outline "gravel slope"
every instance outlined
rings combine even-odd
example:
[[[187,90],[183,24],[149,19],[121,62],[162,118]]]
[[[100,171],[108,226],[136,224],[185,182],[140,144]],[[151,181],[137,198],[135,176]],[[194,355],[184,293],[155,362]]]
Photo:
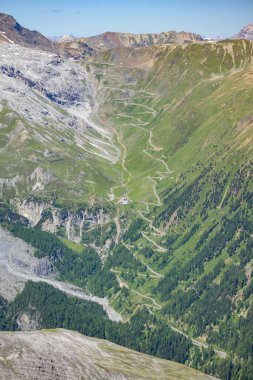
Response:
[[[114,344],[107,341],[86,337],[78,333],[65,330],[57,330],[47,331],[43,330],[34,332],[0,333],[0,378],[4,380],[27,380],[34,379],[46,380],[51,379],[72,380],[126,380],[148,379],[151,380],[210,380],[214,378],[174,362],[163,360],[133,351]]]

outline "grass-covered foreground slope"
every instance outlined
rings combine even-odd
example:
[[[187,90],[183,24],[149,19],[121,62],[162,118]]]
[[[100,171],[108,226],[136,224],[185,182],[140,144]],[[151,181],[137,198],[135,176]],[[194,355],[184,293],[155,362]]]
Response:
[[[104,380],[123,379],[178,380],[202,380],[215,379],[197,371],[176,363],[159,359],[121,347],[107,341],[93,338],[89,338],[77,333],[65,330],[46,330],[42,331],[9,333],[0,333],[1,341],[0,355],[2,359],[0,363],[1,374],[4,378],[13,379],[21,378],[58,379],[93,380],[94,378]]]

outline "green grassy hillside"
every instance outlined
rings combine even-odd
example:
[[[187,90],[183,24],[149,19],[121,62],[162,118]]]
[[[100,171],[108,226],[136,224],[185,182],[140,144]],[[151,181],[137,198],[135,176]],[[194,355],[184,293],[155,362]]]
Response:
[[[130,321],[142,310],[149,314],[144,330],[144,336],[152,334],[153,325],[166,326],[192,343],[185,359],[186,363],[223,379],[248,380],[253,371],[252,351],[253,281],[253,217],[252,213],[253,183],[252,179],[253,163],[252,141],[253,137],[253,45],[250,41],[239,40],[178,46],[174,45],[116,49],[98,54],[83,64],[96,90],[96,106],[91,116],[94,123],[113,134],[112,142],[121,154],[115,165],[93,153],[79,161],[79,147],[72,140],[62,148],[62,141],[51,140],[50,151],[59,147],[64,157],[58,162],[49,162],[40,152],[40,166],[49,168],[55,180],[49,181],[37,196],[51,198],[55,193],[65,207],[70,201],[79,205],[88,200],[99,200],[100,204],[109,203],[116,212],[112,221],[115,226],[102,233],[102,228],[87,223],[83,228],[82,243],[94,248],[76,251],[71,244],[64,249],[64,242],[46,236],[38,227],[34,230],[26,226],[12,228],[13,233],[39,248],[40,242],[47,238],[50,246],[55,244],[61,251],[61,255],[53,262],[62,277],[101,296],[107,295],[112,306],[123,315],[125,322]],[[26,165],[35,165],[30,155],[32,151],[42,152],[45,147],[34,146],[35,140],[26,138],[23,150],[5,147],[5,130],[0,128],[3,144],[0,163],[5,170],[26,170]],[[8,199],[15,196],[26,197],[31,188],[22,181],[23,191],[18,180],[6,187],[3,193]],[[99,261],[96,251],[101,255],[101,248],[110,237],[114,241],[110,249]],[[88,274],[86,266],[88,260],[92,267]],[[157,356],[162,355],[157,346],[154,351]],[[85,172],[85,181],[80,176],[83,167]],[[41,249],[41,256],[47,255],[47,249]],[[14,128],[10,121],[8,128]]]
[[[204,167],[218,151],[221,155],[228,147],[232,151],[246,152],[250,148],[252,135],[250,128],[251,124],[252,74],[252,43],[244,41],[226,41],[218,44],[195,44],[191,45],[132,49],[117,49],[95,58],[96,63],[90,63],[88,67],[98,81],[98,92],[101,105],[99,111],[99,117],[114,127],[117,133],[118,141],[122,149],[122,166],[124,177],[123,188],[127,188],[130,199],[140,202],[148,200],[159,204],[158,198],[152,189],[156,182],[160,191],[170,183],[174,183],[182,173],[199,161]]]
[[[132,313],[138,305],[148,305],[150,311],[162,316],[170,324],[202,344],[210,344],[237,359],[238,363],[232,378],[246,378],[247,365],[252,366],[251,334],[245,335],[248,327],[252,321],[252,271],[253,267],[252,236],[252,201],[253,197],[252,162],[253,115],[252,111],[253,89],[252,43],[241,40],[198,45],[143,48],[138,50],[122,49],[105,53],[88,66],[97,79],[101,102],[100,119],[113,126],[123,151],[122,160],[123,180],[115,192],[116,196],[128,196],[131,205],[125,206],[129,213],[128,228],[125,224],[121,242],[108,262],[115,273],[122,288],[121,293],[112,299],[114,305],[127,315]],[[137,260],[123,259],[130,254]]]

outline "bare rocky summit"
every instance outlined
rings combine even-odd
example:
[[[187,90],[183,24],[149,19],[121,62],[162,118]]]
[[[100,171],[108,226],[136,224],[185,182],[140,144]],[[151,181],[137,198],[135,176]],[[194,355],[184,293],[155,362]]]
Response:
[[[55,52],[57,51],[57,45],[53,42],[48,39],[37,31],[32,31],[20,25],[12,16],[0,12],[0,43],[10,43],[32,48]]]
[[[104,340],[86,337],[78,333],[65,330],[42,331],[28,332],[0,332],[0,377],[4,380],[26,380],[35,379],[46,380],[51,379],[72,380],[140,380],[144,379],[155,380],[210,380],[214,378],[180,364],[174,362],[163,360],[133,351]]]

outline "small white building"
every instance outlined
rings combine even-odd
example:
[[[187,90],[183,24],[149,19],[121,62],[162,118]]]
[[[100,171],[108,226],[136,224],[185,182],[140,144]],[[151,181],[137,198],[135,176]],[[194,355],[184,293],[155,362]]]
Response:
[[[121,198],[118,202],[118,204],[127,205],[130,203],[129,199],[126,197]]]

